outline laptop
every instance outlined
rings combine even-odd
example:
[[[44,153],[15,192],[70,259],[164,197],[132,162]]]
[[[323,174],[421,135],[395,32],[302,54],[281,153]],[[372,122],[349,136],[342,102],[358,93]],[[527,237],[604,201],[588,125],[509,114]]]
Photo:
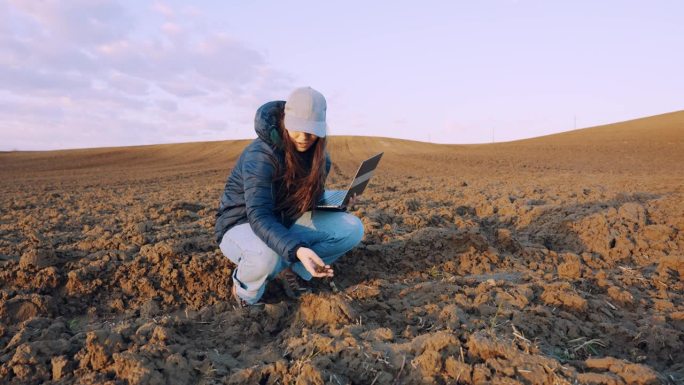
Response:
[[[384,152],[381,152],[362,162],[352,182],[347,190],[325,190],[322,196],[316,204],[316,209],[323,209],[342,210],[347,204],[349,200],[355,195],[360,195],[365,189]]]

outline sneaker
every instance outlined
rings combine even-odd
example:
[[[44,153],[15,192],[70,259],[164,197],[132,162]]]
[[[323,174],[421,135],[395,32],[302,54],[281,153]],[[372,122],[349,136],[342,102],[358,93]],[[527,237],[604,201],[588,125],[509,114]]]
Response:
[[[284,289],[286,296],[292,299],[296,299],[304,295],[312,292],[312,288],[308,284],[308,282],[302,279],[295,273],[290,269],[286,268],[277,275],[276,279]]]
[[[231,291],[233,299],[236,303],[239,308],[262,308],[266,305],[265,304],[261,302],[259,302],[252,304],[249,303],[240,297],[237,293],[237,287],[234,283],[231,290]]]

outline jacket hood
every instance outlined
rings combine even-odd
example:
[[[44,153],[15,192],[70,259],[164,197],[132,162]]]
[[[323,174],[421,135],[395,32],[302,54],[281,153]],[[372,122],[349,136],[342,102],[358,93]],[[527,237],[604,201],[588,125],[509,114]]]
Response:
[[[279,116],[282,116],[283,110],[284,112],[285,101],[271,101],[261,106],[257,111],[255,117],[255,130],[259,138],[270,145],[277,148],[282,148],[282,140],[278,132]]]

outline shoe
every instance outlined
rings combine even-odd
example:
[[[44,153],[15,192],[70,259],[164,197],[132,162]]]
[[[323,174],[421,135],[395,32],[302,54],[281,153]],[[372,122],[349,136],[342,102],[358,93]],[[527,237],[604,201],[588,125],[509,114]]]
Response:
[[[262,308],[266,305],[265,304],[261,302],[259,302],[252,304],[249,303],[240,297],[237,293],[237,288],[236,284],[233,284],[231,291],[233,299],[236,303],[237,307],[242,308]]]
[[[286,296],[292,299],[296,299],[304,295],[312,292],[312,289],[305,280],[301,279],[298,275],[288,268],[287,268],[282,271],[276,276],[276,280],[279,281],[285,292]]]

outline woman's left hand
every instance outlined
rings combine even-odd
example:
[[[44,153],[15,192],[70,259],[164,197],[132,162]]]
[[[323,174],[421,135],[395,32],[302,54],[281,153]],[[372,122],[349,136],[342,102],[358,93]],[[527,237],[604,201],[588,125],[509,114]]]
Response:
[[[297,249],[296,255],[303,265],[308,272],[314,277],[334,277],[334,271],[330,265],[326,265],[322,259],[311,249],[305,247],[301,247]]]
[[[358,196],[359,195],[355,194],[347,201],[345,208],[352,209],[354,209],[354,207],[358,201]]]

